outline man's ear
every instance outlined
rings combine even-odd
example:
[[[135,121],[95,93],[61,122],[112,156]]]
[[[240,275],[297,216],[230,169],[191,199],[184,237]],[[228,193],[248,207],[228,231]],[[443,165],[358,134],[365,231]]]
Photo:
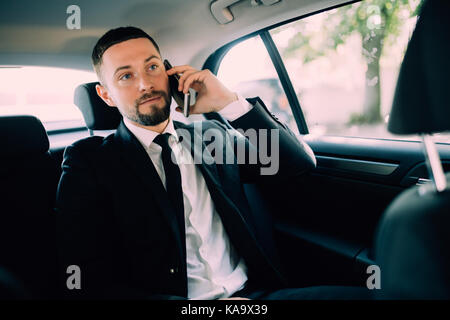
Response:
[[[116,107],[116,105],[109,94],[106,88],[103,86],[99,84],[97,84],[96,87],[96,91],[98,95],[108,106],[112,107]]]

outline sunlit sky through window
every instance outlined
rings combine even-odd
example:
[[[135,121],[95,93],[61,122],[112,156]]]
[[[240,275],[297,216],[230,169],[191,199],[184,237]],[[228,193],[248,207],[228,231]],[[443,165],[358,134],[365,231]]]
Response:
[[[80,84],[88,82],[97,81],[96,75],[92,72],[58,68],[26,66],[27,67],[0,67],[0,115],[7,115],[28,114],[37,116],[43,122],[60,121],[81,119],[82,117],[80,112],[73,103],[73,97],[75,88]]]

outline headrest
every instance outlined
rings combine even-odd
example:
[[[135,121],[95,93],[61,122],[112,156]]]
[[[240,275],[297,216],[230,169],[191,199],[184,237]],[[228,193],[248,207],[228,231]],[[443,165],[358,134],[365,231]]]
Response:
[[[25,116],[4,116],[0,117],[0,143],[0,153],[2,157],[6,157],[17,156],[27,154],[38,154],[47,152],[49,149],[49,140],[45,129],[39,119],[33,116],[23,115]]]
[[[112,130],[117,128],[120,122],[122,117],[117,108],[109,107],[97,94],[95,86],[100,83],[96,82],[93,82],[80,85],[75,89],[74,100],[75,105],[79,108],[83,115],[87,127],[92,130]]]
[[[401,67],[388,126],[389,131],[396,134],[411,134],[440,132],[450,130],[450,89],[449,85],[450,69],[450,20],[447,16],[450,11],[450,0],[433,0],[424,2],[417,24],[410,41]]]

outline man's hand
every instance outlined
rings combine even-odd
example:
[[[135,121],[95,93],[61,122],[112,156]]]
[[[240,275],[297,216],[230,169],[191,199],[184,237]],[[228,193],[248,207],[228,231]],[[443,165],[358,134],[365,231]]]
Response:
[[[186,65],[182,66],[177,66],[167,71],[167,75],[180,74],[179,85],[179,91],[183,91],[183,93],[187,93],[190,87],[197,92],[196,102],[190,109],[190,114],[199,114],[211,112],[218,112],[230,103],[237,100],[237,95],[224,86],[217,78],[217,77],[208,70],[197,70],[190,66]],[[177,108],[177,111],[181,112],[181,108]]]

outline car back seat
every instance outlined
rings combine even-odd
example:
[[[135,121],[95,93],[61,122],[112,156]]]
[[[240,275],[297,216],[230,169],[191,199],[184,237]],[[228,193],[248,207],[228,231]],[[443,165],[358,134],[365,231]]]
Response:
[[[0,267],[19,283],[23,284],[26,295],[32,299],[57,298],[56,283],[57,259],[55,237],[55,223],[53,209],[58,181],[60,174],[60,164],[49,154],[49,141],[45,130],[40,121],[32,116],[6,116],[0,118],[0,257]]]

